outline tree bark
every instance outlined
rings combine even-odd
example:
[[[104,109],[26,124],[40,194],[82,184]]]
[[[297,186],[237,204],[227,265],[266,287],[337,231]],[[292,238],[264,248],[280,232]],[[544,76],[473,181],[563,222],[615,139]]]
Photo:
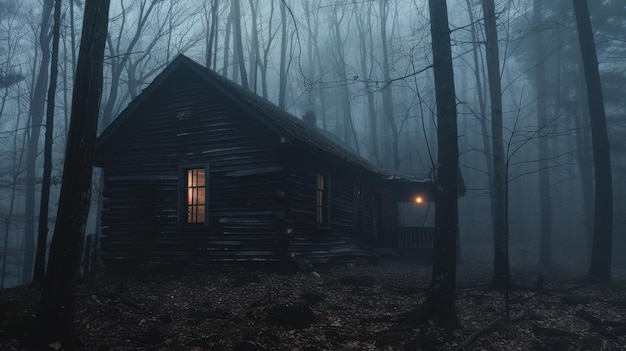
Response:
[[[548,142],[546,130],[547,118],[546,76],[545,57],[543,50],[544,41],[541,27],[542,23],[542,12],[540,0],[534,0],[533,5],[535,30],[537,37],[535,41],[535,52],[537,103],[537,128],[539,129],[538,138],[538,152],[539,168],[538,172],[539,180],[539,192],[540,230],[540,265],[544,268],[549,268],[551,264],[552,229],[551,216],[552,218],[551,207],[550,172],[548,165]]]
[[[217,16],[218,4],[217,0],[211,1],[210,17],[206,7],[207,3],[205,2],[204,6],[206,22],[207,29],[208,33],[205,39],[205,67],[212,69],[215,64],[212,60],[214,55],[213,50],[214,41],[216,40],[217,32],[217,23],[218,19]]]
[[[31,103],[31,126],[28,145],[26,173],[26,178],[27,182],[25,196],[24,262],[22,272],[22,283],[30,283],[33,273],[33,262],[35,250],[35,199],[36,191],[37,159],[39,151],[39,139],[44,113],[50,61],[50,18],[52,14],[53,4],[53,0],[45,0],[43,3],[42,22],[39,37],[39,42],[42,53],[41,65],[37,77]]]
[[[234,30],[234,40],[236,55],[237,64],[241,79],[241,84],[245,89],[249,89],[247,72],[246,72],[244,56],[242,39],[240,1],[241,0],[232,0],[231,4],[232,6],[233,15],[234,23],[233,22]]]
[[[591,133],[595,183],[593,246],[588,278],[592,280],[607,283],[611,281],[613,207],[612,190],[612,181],[610,157],[610,150],[602,89],[599,72],[596,49],[592,30],[587,0],[573,0],[574,9],[587,89],[587,97],[589,110]]]
[[[52,152],[55,100],[58,72],[59,50],[60,25],[61,17],[61,0],[55,0],[54,7],[54,15],[51,66],[50,85],[48,91],[46,118],[46,126],[44,146],[44,162],[40,205],[37,246],[33,279],[33,284],[42,284],[44,279],[45,271],[46,252],[48,233],[48,214],[51,182],[52,164]]]
[[[458,142],[456,102],[448,19],[446,2],[439,0],[429,0],[430,17],[433,55],[433,67],[435,82],[435,92],[437,104],[437,128],[438,166],[435,171],[435,214],[434,257],[430,292],[427,299],[411,318],[418,321],[425,321],[434,317],[442,327],[451,330],[457,326],[455,306],[456,254],[456,236],[458,225],[457,181],[458,171]]]
[[[257,18],[258,8],[259,4],[253,0],[249,0],[252,18],[251,17],[252,25],[252,39],[250,51],[249,74],[250,74],[249,81],[249,89],[255,93],[257,92],[257,83],[258,71],[260,52],[260,47],[258,31]]]
[[[391,151],[393,159],[392,169],[396,170],[399,169],[400,164],[399,147],[399,132],[395,121],[394,114],[392,84],[390,83],[382,90],[382,95],[383,111],[391,132]],[[389,39],[387,35],[388,1],[380,1],[381,29],[381,35],[383,62],[383,73],[385,82],[391,82],[389,55],[387,43]]]
[[[370,82],[373,69],[372,67],[373,61],[371,51],[373,46],[371,13],[372,11],[372,5],[368,4],[367,14],[361,13],[358,16],[356,21],[359,39],[359,58],[361,74],[364,80],[365,88],[367,96],[367,110],[369,125],[369,141],[370,151],[376,165],[381,165],[379,153],[378,133],[377,122],[377,115],[375,105],[375,96],[372,91]],[[369,48],[368,45],[368,37],[369,39]],[[369,61],[368,54],[370,55]]]
[[[280,57],[279,80],[279,87],[278,106],[283,109],[285,108],[286,89],[287,81],[287,64],[286,60],[287,44],[287,33],[286,10],[286,6],[284,1],[280,1],[279,5],[281,17],[281,38]]]
[[[483,94],[483,86],[481,76],[481,66],[484,73],[484,65],[480,57],[480,47],[478,41],[478,37],[475,24],[472,24],[470,29],[472,40],[472,47],[474,67],[474,75],[476,82],[476,87],[480,114],[477,118],[480,124],[483,144],[483,155],[484,155],[489,187],[493,187],[493,179],[494,175],[492,157],[492,149],[490,137],[487,126],[487,118],[485,94]],[[468,6],[468,10],[471,23],[475,23],[474,14],[471,5],[470,0],[465,0]],[[495,209],[494,199],[491,196],[489,199],[491,219],[493,221]]]
[[[493,222],[494,238],[494,265],[492,279],[492,288],[503,292],[506,288],[509,277],[508,238],[508,221],[506,217],[507,195],[507,173],[504,149],[502,113],[502,99],[498,41],[494,0],[482,0],[485,27],[487,68],[488,72],[490,100],[491,104],[493,162],[494,176],[493,190],[494,212]]]
[[[86,0],[82,34],[72,99],[72,109],[68,142],[66,153],[57,217],[48,265],[36,322],[35,340],[42,346],[58,340],[66,350],[75,350],[79,343],[73,329],[73,319],[75,300],[75,290],[80,266],[82,243],[89,208],[95,144],[103,79],[103,61],[108,22],[109,0]]]

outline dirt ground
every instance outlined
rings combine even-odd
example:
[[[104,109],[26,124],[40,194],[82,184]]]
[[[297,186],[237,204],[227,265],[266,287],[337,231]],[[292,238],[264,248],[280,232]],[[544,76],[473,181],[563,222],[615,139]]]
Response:
[[[85,350],[251,350],[612,350],[626,350],[626,282],[618,280],[610,286],[586,285],[575,277],[557,274],[547,277],[542,289],[533,271],[516,271],[512,280],[519,285],[510,295],[510,320],[505,319],[505,295],[488,290],[490,267],[461,264],[458,269],[457,314],[460,328],[449,334],[438,328],[434,321],[425,325],[402,324],[402,315],[424,301],[430,279],[430,266],[389,261],[384,263],[346,262],[315,268],[319,275],[298,273],[295,269],[284,269],[280,272],[230,266],[189,268],[182,272],[164,272],[117,279],[108,278],[79,288],[77,299],[76,328]],[[26,335],[33,321],[39,292],[29,286],[0,291],[0,350],[27,350]],[[51,349],[59,349],[58,345],[52,344]]]

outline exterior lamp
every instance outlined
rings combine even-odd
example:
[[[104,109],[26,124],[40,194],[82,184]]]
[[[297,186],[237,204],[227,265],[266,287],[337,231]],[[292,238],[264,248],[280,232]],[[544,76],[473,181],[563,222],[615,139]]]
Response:
[[[422,204],[424,201],[423,197],[419,195],[415,197],[415,203],[418,204]]]

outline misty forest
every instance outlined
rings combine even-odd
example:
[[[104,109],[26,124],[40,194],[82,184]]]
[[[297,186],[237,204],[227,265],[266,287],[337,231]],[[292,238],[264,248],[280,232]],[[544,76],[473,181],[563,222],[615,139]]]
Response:
[[[620,182],[626,169],[626,95],[626,5],[623,0],[205,0],[0,0],[0,348],[10,350],[569,350],[618,350],[626,347],[626,223],[625,186]]]

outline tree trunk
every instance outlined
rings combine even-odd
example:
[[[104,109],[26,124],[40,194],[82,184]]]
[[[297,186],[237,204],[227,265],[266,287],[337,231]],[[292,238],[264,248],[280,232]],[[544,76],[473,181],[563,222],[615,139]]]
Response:
[[[268,37],[267,42],[263,49],[263,60],[259,62],[259,66],[261,75],[261,85],[262,95],[266,100],[268,97],[268,84],[267,79],[268,59],[270,51],[272,47],[272,43],[275,36],[276,32],[272,33],[273,25],[274,14],[275,10],[274,1],[270,1],[270,9],[269,20],[268,18],[267,23],[268,31],[267,29]]]
[[[51,68],[50,85],[48,91],[46,118],[46,126],[44,148],[44,164],[39,217],[37,250],[35,260],[35,265],[33,279],[33,284],[42,284],[44,279],[45,271],[46,252],[48,233],[48,213],[51,183],[52,163],[52,152],[55,100],[58,72],[59,50],[60,25],[61,17],[61,0],[55,0],[54,7],[53,38],[52,47]]]
[[[435,212],[434,257],[432,273],[431,289],[426,301],[416,311],[410,312],[409,319],[424,322],[434,317],[441,326],[449,330],[454,329],[457,325],[455,309],[456,255],[456,236],[458,225],[457,181],[458,171],[458,140],[456,103],[449,28],[446,2],[439,0],[429,0],[435,86],[437,119],[438,166],[435,170]]]
[[[493,179],[494,175],[492,159],[492,150],[490,137],[487,126],[487,117],[485,95],[483,92],[483,86],[481,76],[481,65],[484,73],[484,65],[480,58],[480,47],[478,41],[478,36],[476,32],[476,26],[472,24],[470,28],[471,30],[473,58],[475,68],[474,69],[474,74],[476,82],[476,87],[480,114],[477,118],[480,124],[483,144],[483,155],[484,155],[489,187],[493,189]],[[470,0],[466,0],[468,7],[470,23],[475,23],[474,14],[471,5]],[[491,219],[493,221],[495,210],[495,202],[492,196],[489,199]]]
[[[50,19],[53,7],[53,0],[45,0],[43,4],[42,20],[39,38],[39,42],[42,53],[41,65],[38,74],[31,103],[31,127],[28,144],[26,176],[27,183],[26,187],[25,200],[24,259],[22,274],[22,283],[30,283],[33,272],[33,262],[35,250],[35,198],[36,192],[37,158],[39,151],[39,139],[46,101],[46,92],[48,84],[48,76],[50,61],[50,37],[49,35]]]
[[[607,283],[611,281],[613,207],[612,190],[612,181],[609,143],[601,82],[599,72],[596,50],[587,2],[586,0],[573,0],[574,9],[587,89],[587,96],[589,111],[594,165],[595,189],[593,246],[588,278],[592,280]]]
[[[95,144],[97,130],[99,106],[102,93],[104,48],[106,40],[108,22],[109,0],[86,0],[81,41],[72,100],[70,131],[66,153],[57,217],[48,265],[36,322],[36,341],[42,346],[58,340],[67,351],[77,348],[78,341],[73,329],[73,319],[75,299],[75,291],[81,260],[82,241],[89,208]]]
[[[551,218],[552,218],[551,208],[550,171],[548,165],[548,156],[549,154],[547,134],[546,130],[547,126],[547,110],[546,81],[545,55],[543,52],[543,32],[541,28],[542,22],[541,0],[534,0],[533,4],[534,8],[534,22],[537,35],[535,42],[536,87],[537,91],[537,128],[539,129],[538,138],[538,152],[539,168],[538,172],[539,180],[539,192],[540,230],[540,265],[544,268],[549,268],[551,264],[552,228]]]
[[[25,147],[26,138],[23,138],[21,150],[19,154],[19,161],[17,156],[18,152],[18,134],[15,133],[13,141],[13,146],[14,154],[13,152],[12,178],[11,193],[9,203],[8,210],[4,224],[5,233],[4,237],[4,241],[2,261],[2,269],[0,281],[0,289],[5,288],[5,283],[7,267],[7,259],[9,251],[9,239],[12,222],[16,199],[16,194],[18,186],[18,178],[20,174]],[[18,110],[16,116],[16,125],[20,126],[20,118],[21,114],[18,106]]]
[[[390,83],[382,90],[382,99],[384,115],[389,125],[391,132],[391,149],[393,160],[392,168],[397,171],[400,166],[399,143],[399,133],[394,116],[394,112],[392,88],[392,84]],[[383,61],[383,73],[385,82],[391,82],[390,71],[389,54],[387,44],[389,39],[387,35],[388,1],[385,1],[380,2],[381,22],[381,37]]]
[[[497,31],[494,0],[482,0],[483,7],[486,41],[486,52],[490,99],[491,104],[492,138],[494,180],[492,197],[495,202],[495,208],[493,220],[494,240],[494,266],[492,278],[492,288],[503,292],[506,288],[509,277],[509,262],[507,249],[508,243],[508,222],[506,216],[507,194],[507,174],[503,140],[502,107],[502,100]]]
[[[207,27],[208,31],[205,43],[205,64],[207,68],[213,69],[215,64],[212,60],[214,56],[213,47],[216,40],[217,34],[217,23],[218,19],[217,12],[219,4],[217,0],[213,0],[211,3],[210,21],[208,13],[205,13],[207,20]],[[206,2],[205,4],[205,12],[206,10]],[[210,29],[209,26],[209,20],[210,22]]]
[[[280,1],[279,5],[281,16],[281,38],[280,57],[279,80],[279,87],[278,106],[283,109],[285,108],[286,89],[287,81],[287,64],[286,60],[287,44],[287,33],[286,10],[286,6],[284,1]]]
[[[355,149],[358,155],[359,153],[359,147],[355,129],[352,120],[351,101],[347,83],[338,85],[338,95],[340,99],[341,110],[341,114],[343,118],[343,138],[346,145]],[[344,46],[345,48],[345,42],[342,38],[342,29],[340,25],[345,15],[345,10],[341,10],[341,18],[338,19],[336,10],[333,16],[333,33],[335,49],[334,55],[335,57],[335,68],[338,73],[338,77],[339,81],[347,82],[348,76],[346,69]]]
[[[378,139],[377,116],[374,99],[375,97],[372,91],[370,83],[373,61],[371,57],[372,43],[373,39],[372,37],[371,4],[369,4],[367,14],[359,14],[356,21],[357,25],[359,41],[360,70],[365,83],[365,88],[367,96],[367,110],[369,125],[369,141],[370,151],[376,165],[380,165],[380,161]],[[368,53],[371,56],[368,63]],[[369,38],[369,48],[368,45],[368,36]]]
[[[258,3],[252,0],[249,0],[250,7],[252,16],[251,20],[252,22],[252,39],[250,51],[249,74],[250,74],[249,83],[249,89],[255,93],[257,92],[257,81],[258,67],[260,54],[258,30],[257,19],[258,7]]]
[[[593,244],[593,214],[594,208],[592,204],[594,200],[593,195],[594,191],[593,186],[594,182],[593,173],[593,157],[591,152],[591,148],[589,119],[589,111],[587,99],[583,96],[586,92],[584,80],[584,73],[581,68],[578,73],[580,77],[577,88],[577,115],[579,119],[577,124],[580,126],[576,129],[577,151],[578,167],[580,175],[580,181],[582,198],[583,218],[583,230],[587,248],[587,259],[590,263]]]
[[[247,72],[246,72],[244,56],[242,40],[241,20],[240,7],[240,0],[232,0],[231,4],[232,6],[233,15],[234,23],[233,22],[234,30],[234,41],[236,54],[236,58],[239,72],[241,80],[241,84],[245,89],[249,89]]]
[[[449,329],[456,324],[455,307],[456,248],[456,236],[458,228],[457,180],[458,172],[458,148],[457,117],[450,37],[450,32],[448,23],[446,2],[438,0],[429,0],[435,83],[435,89],[437,104],[437,124],[438,160],[439,166],[436,172],[435,248],[435,259],[433,264],[432,281],[432,296],[436,296],[439,302],[438,311],[441,324]]]
[[[222,75],[228,79],[228,74],[230,65],[229,61],[230,55],[230,40],[232,20],[232,11],[228,14],[225,31],[224,55],[223,64],[223,70]]]

